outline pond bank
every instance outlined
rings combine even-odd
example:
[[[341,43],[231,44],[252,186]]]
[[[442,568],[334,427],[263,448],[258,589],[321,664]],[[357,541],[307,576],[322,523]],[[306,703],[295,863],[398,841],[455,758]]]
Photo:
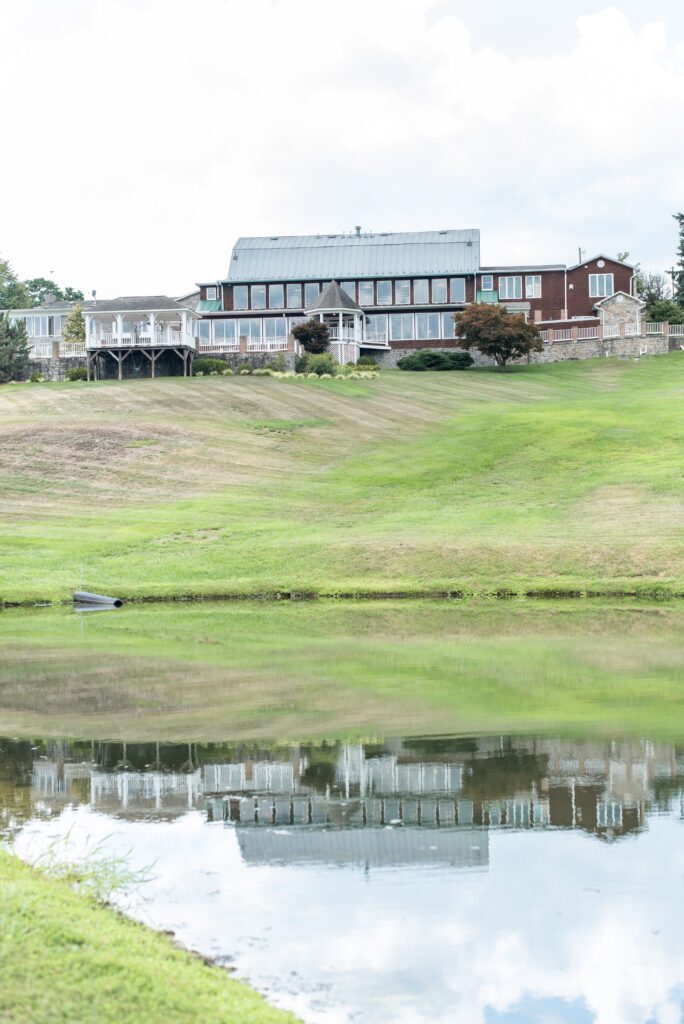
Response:
[[[0,848],[0,884],[3,896],[0,918],[0,1018],[10,1024],[51,1024],[68,1020],[86,1024],[131,1024],[141,1020],[148,1024],[193,1024],[200,1019],[222,1024],[298,1024],[294,1015],[272,1008],[247,985],[229,978],[226,972],[175,946],[168,935],[159,934],[74,891],[66,881],[50,879]]]

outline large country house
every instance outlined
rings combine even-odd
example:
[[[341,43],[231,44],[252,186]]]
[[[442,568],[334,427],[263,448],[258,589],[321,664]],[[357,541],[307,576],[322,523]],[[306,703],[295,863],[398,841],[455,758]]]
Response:
[[[197,285],[199,290],[174,299],[167,296],[138,296],[83,303],[87,338],[81,346],[65,342],[61,334],[70,304],[11,311],[12,317],[26,321],[33,357],[48,376],[61,377],[69,360],[80,358],[95,376],[147,376],[190,373],[195,354],[221,355],[235,365],[245,360],[256,364],[269,362],[280,351],[293,366],[297,347],[291,331],[298,322],[313,317],[328,323],[333,354],[341,362],[355,362],[362,354],[372,354],[382,365],[391,366],[403,355],[415,349],[458,347],[454,315],[470,302],[496,303],[538,324],[545,346],[533,359],[547,361],[602,355],[633,355],[666,351],[677,328],[642,322],[641,304],[635,296],[635,267],[602,254],[574,265],[482,265],[478,229],[366,234],[359,228],[350,233],[240,238],[234,246],[225,277]]]

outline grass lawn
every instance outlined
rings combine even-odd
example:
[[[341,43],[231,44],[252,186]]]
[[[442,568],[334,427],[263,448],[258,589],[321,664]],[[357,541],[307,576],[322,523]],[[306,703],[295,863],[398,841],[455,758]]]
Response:
[[[598,360],[516,368],[512,372],[422,373],[384,372],[374,381],[293,381],[241,377],[5,386],[0,391],[0,600],[64,599],[79,586],[129,597],[304,591],[318,593],[529,590],[546,589],[682,593],[684,581],[684,352],[637,361]]]
[[[77,615],[64,608],[8,610],[0,614],[0,735],[186,742],[285,741],[398,736],[543,732],[559,735],[636,736],[680,742],[684,739],[684,608],[680,603],[496,600],[481,601],[266,602],[142,604],[100,614]]]
[[[75,892],[66,881],[48,879],[0,849],[0,1020],[12,1024],[177,1024],[201,1022],[220,1024],[297,1024],[293,1015],[272,1008],[245,984],[232,980],[226,973],[174,947],[167,936],[158,934]]]

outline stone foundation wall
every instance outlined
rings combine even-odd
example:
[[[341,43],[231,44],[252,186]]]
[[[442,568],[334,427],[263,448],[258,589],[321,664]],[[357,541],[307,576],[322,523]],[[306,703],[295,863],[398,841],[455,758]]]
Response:
[[[44,377],[46,381],[64,381],[66,378],[66,370],[76,367],[86,367],[87,361],[85,356],[77,357],[41,358],[29,360],[29,376],[35,372],[41,373]]]
[[[288,371],[295,370],[295,353],[290,351],[276,352],[261,352],[241,353],[213,351],[209,353],[198,352],[195,358],[216,358],[224,360],[229,364],[235,374],[241,364],[248,363],[254,368],[265,368],[282,354],[285,358],[285,366]]]
[[[556,341],[544,345],[543,351],[534,353],[519,362],[540,363],[552,363],[569,360],[612,357],[623,358],[633,358],[642,355],[657,355],[667,353],[671,348],[671,339],[661,335],[652,335],[604,340],[592,339],[572,341]],[[407,355],[424,350],[428,346],[433,351],[442,351],[446,352],[461,351],[454,345],[423,345],[372,353],[381,368],[395,368],[398,360]],[[494,365],[494,360],[482,356],[476,350],[470,352],[476,366]]]

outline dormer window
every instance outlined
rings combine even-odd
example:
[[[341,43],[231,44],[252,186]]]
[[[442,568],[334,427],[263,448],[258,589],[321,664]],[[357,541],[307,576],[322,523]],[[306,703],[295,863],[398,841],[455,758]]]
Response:
[[[218,288],[215,286],[211,286],[206,288],[206,299],[209,301],[215,301],[218,297]]]

